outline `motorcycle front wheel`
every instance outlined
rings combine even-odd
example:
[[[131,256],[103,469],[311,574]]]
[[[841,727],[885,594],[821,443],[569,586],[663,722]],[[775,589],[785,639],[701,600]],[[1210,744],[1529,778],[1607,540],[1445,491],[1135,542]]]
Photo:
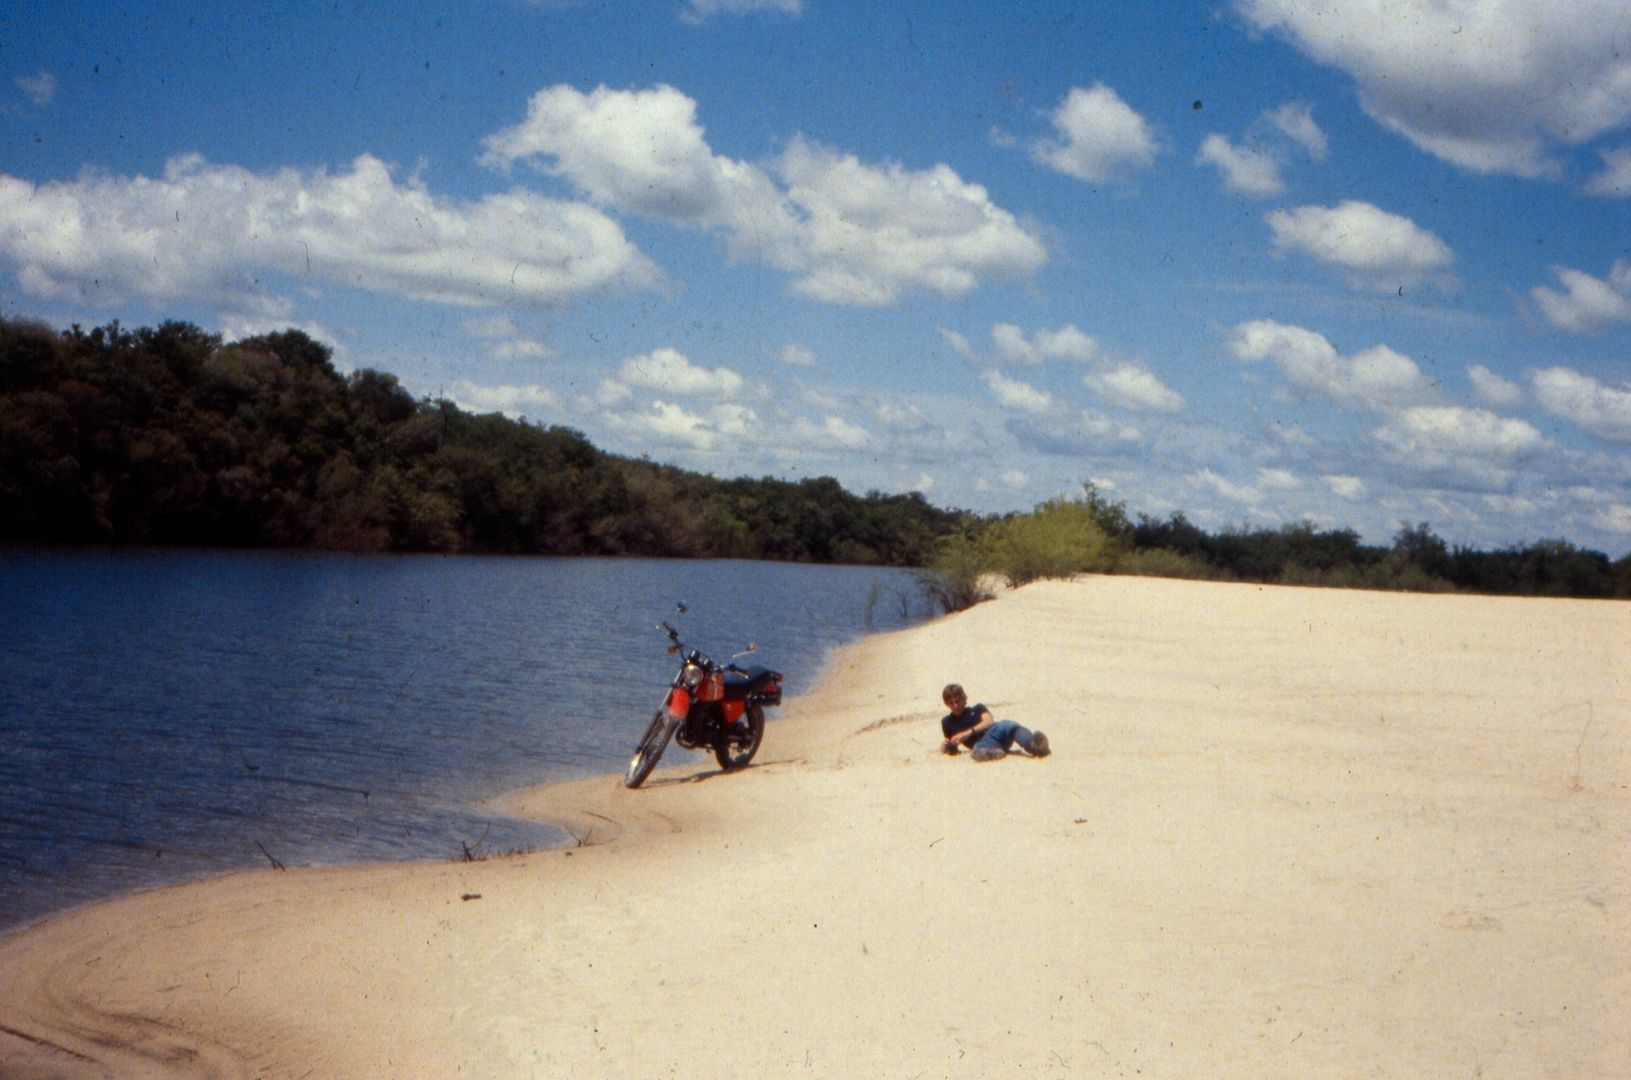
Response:
[[[745,730],[733,730],[734,725],[725,729],[714,746],[716,759],[721,769],[727,771],[745,767],[753,758],[762,741],[765,723],[762,707],[756,702],[749,702],[744,713]]]
[[[665,710],[658,709],[628,764],[623,782],[628,789],[638,788],[655,767],[678,723],[670,720]]]

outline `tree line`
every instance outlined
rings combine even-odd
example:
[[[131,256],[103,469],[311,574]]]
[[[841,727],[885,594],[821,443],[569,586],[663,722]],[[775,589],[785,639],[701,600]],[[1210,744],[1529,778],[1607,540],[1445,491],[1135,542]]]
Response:
[[[229,342],[184,322],[130,330],[114,323],[87,331],[0,320],[0,541],[306,548],[338,550],[631,555],[740,558],[917,566],[929,561],[936,539],[971,515],[933,507],[921,495],[849,494],[834,480],[718,479],[598,450],[576,430],[469,413],[444,400],[415,400],[390,373],[369,369],[339,375],[329,348],[296,329]]]
[[[1180,512],[1163,519],[1129,516],[1123,503],[1110,500],[1089,482],[1078,497],[1053,499],[1027,512],[988,520],[943,539],[931,564],[918,574],[925,591],[945,610],[967,606],[991,595],[993,577],[1012,587],[1041,578],[1060,578],[1091,572],[1329,587],[1587,598],[1631,598],[1631,553],[1612,563],[1606,555],[1554,538],[1487,552],[1445,542],[1425,523],[1399,528],[1389,545],[1365,544],[1353,529],[1320,529],[1307,521],[1273,528],[1231,528],[1208,534]]]
[[[336,550],[631,555],[856,563],[919,568],[925,589],[944,608],[972,602],[991,573],[1012,583],[1089,571],[1336,586],[1594,597],[1631,597],[1631,554],[1617,561],[1557,539],[1488,552],[1448,545],[1423,524],[1401,529],[1390,546],[1367,545],[1351,530],[1319,530],[1309,523],[1208,533],[1177,512],[1166,519],[1136,518],[1088,484],[1079,498],[1050,500],[1027,513],[992,516],[933,506],[920,494],[849,493],[835,479],[718,478],[599,450],[577,431],[464,411],[448,400],[416,399],[387,371],[337,372],[330,348],[295,329],[229,342],[182,321],[131,330],[118,324],[60,331],[30,320],[0,320],[0,541],[304,548]]]

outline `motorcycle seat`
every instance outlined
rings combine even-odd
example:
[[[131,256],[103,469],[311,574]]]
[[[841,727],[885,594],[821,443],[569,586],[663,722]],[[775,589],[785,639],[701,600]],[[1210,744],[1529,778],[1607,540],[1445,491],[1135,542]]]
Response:
[[[762,666],[755,666],[746,670],[743,674],[727,673],[724,680],[725,696],[731,699],[745,698],[751,694],[775,694],[779,697],[779,685],[780,675]]]

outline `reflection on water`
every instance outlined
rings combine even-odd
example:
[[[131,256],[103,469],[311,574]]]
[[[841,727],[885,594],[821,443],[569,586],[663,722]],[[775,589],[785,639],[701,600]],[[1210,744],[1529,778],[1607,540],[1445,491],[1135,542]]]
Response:
[[[483,800],[528,783],[619,770],[672,671],[655,626],[684,597],[686,640],[722,654],[756,640],[759,662],[785,671],[790,695],[808,687],[829,649],[870,629],[892,629],[923,615],[908,572],[737,562],[138,551],[124,552],[0,550],[0,910],[0,929],[91,898],[280,860],[289,866],[376,859],[446,858],[553,843],[562,838],[546,827],[491,817],[476,809]]]

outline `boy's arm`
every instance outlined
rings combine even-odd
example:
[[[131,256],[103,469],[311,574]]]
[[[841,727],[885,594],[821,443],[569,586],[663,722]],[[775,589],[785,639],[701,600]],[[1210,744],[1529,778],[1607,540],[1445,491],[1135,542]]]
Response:
[[[943,749],[949,752],[955,752],[958,745],[968,745],[975,737],[989,728],[996,722],[989,710],[981,710],[974,725],[950,735],[943,744]]]

